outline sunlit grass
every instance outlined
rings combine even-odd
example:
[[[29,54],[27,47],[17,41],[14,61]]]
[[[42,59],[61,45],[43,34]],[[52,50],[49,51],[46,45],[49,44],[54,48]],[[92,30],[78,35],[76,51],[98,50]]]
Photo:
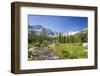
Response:
[[[70,44],[64,43],[66,44],[57,44],[49,45],[49,48],[53,50],[53,52],[57,54],[61,59],[76,59],[83,58],[87,58],[87,51],[84,51],[86,48],[81,45],[77,43],[76,44],[68,43]]]

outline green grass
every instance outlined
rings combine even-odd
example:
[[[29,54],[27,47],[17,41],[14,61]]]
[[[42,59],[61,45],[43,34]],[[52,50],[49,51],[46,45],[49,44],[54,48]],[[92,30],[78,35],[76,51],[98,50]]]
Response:
[[[87,58],[88,56],[88,52],[84,50],[87,50],[87,48],[82,46],[82,43],[62,43],[54,44],[56,43],[49,45],[48,44],[48,49],[49,47],[50,51],[54,52],[57,56],[59,56],[60,59],[74,59]],[[38,43],[34,43],[36,44],[28,44],[28,48],[29,52],[28,50],[29,57],[31,57],[32,53],[35,49],[40,47],[40,44]]]
[[[87,58],[87,51],[85,51],[83,50],[87,49],[80,44],[78,43],[72,44],[73,43],[66,44],[68,43],[64,44],[57,44],[49,45],[49,48],[53,50],[53,52],[59,56],[61,60],[62,59],[76,59],[83,58]]]

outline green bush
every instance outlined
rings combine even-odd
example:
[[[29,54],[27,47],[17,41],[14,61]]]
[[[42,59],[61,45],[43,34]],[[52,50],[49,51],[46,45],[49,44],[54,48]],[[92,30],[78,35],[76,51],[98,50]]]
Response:
[[[36,43],[35,42],[34,47],[40,47],[42,45],[40,43]]]
[[[32,44],[28,43],[28,49],[32,48],[34,46]]]

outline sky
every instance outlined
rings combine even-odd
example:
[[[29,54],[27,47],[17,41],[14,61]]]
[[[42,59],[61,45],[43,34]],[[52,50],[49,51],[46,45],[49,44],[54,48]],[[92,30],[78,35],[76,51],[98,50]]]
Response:
[[[36,15],[28,15],[28,25],[34,26],[35,25],[42,25],[44,27],[49,29],[53,31],[59,32],[63,32],[76,31],[81,31],[85,28],[88,27],[88,17],[81,17],[67,16],[50,16]]]

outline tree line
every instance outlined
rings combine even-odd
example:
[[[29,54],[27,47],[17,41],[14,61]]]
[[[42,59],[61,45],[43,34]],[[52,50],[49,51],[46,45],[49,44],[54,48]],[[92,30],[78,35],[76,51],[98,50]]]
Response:
[[[37,43],[41,44],[49,42],[54,43],[86,43],[88,39],[87,38],[88,35],[86,34],[88,34],[86,30],[85,34],[84,32],[77,33],[74,35],[68,35],[66,36],[62,34],[64,33],[59,33],[58,36],[54,37],[48,37],[44,35],[34,35],[34,36],[31,34],[27,35],[29,36],[28,39],[28,43]]]
[[[81,33],[78,33],[74,35],[71,35],[67,36],[69,35],[66,36],[61,33],[59,33],[58,40],[59,43],[86,43],[88,39],[87,38],[87,32],[83,33],[84,32],[79,32]]]

